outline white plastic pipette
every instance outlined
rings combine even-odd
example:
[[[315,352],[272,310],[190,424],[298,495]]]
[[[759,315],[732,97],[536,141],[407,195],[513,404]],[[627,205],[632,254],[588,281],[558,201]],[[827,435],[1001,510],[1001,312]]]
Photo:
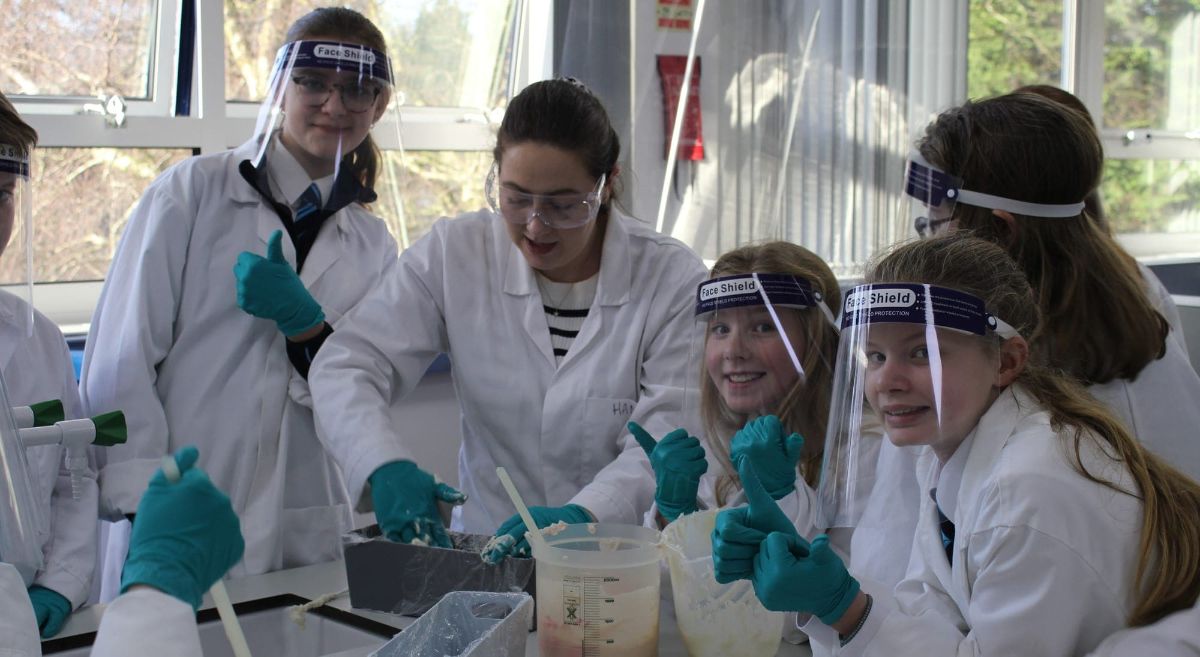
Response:
[[[219,614],[223,628],[234,652],[235,657],[252,657],[242,629],[238,621],[230,599],[222,580],[218,579],[212,586],[209,591]],[[162,465],[162,470],[168,482],[175,483],[182,477],[174,457],[168,455],[163,458]]]

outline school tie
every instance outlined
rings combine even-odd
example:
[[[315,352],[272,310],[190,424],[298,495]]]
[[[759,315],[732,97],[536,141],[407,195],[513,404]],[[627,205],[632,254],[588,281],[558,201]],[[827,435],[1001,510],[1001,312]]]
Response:
[[[317,212],[322,206],[320,191],[316,182],[310,184],[297,200],[296,209],[294,213],[294,220],[298,222]]]
[[[936,488],[929,493],[934,500],[938,515],[940,534],[943,545],[947,558],[951,565],[953,564],[953,545],[955,533],[955,527],[952,521],[945,515],[937,504],[936,499]]]

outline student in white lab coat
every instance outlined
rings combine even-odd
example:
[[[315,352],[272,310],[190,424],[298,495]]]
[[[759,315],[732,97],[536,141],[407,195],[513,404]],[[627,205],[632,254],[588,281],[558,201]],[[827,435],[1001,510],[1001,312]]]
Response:
[[[651,502],[655,483],[644,453],[624,427],[632,419],[659,436],[681,424],[693,293],[705,270],[700,259],[683,244],[620,212],[613,206],[619,180],[620,143],[600,101],[578,81],[559,79],[531,84],[509,103],[494,150],[495,164],[486,186],[493,212],[479,211],[436,222],[428,234],[402,253],[399,264],[327,342],[314,363],[310,384],[326,444],[345,472],[352,496],[364,511],[372,507],[385,534],[396,540],[447,540],[434,502],[455,497],[413,461],[412,441],[441,439],[391,424],[388,402],[411,391],[438,353],[448,352],[463,419],[458,478],[469,501],[454,512],[453,529],[508,535],[507,549],[527,550],[523,526],[496,476],[496,466],[505,466],[539,525],[592,520],[637,523]]]
[[[922,234],[965,228],[1006,248],[1032,283],[1045,325],[1032,345],[1050,365],[1072,374],[1127,425],[1133,436],[1153,452],[1194,479],[1200,478],[1200,441],[1194,428],[1200,424],[1200,381],[1187,356],[1176,307],[1160,281],[1122,249],[1093,214],[1104,154],[1095,131],[1086,116],[1045,98],[1047,91],[1033,88],[1033,93],[1019,93],[973,102],[946,111],[928,126],[917,147],[927,169],[910,170],[910,189],[923,189],[919,176],[938,174],[956,191],[957,205],[944,198],[915,198],[917,225]],[[914,450],[883,442],[876,471],[878,485],[853,533],[851,570],[894,585],[904,574],[909,554],[894,547],[913,531],[917,507],[898,507],[896,500],[917,498]]]
[[[1053,217],[1035,216],[997,206],[995,196],[1035,203],[1066,203],[1084,199],[1099,186],[1104,155],[1096,132],[1085,116],[1034,93],[1017,93],[969,102],[946,111],[928,126],[916,148],[929,164],[960,180],[973,199],[959,197],[951,212],[928,223],[930,232],[962,227],[1002,246],[1019,263],[1035,291],[1046,325],[1033,346],[1049,365],[1071,373],[1125,422],[1134,435],[1154,453],[1200,481],[1200,438],[1194,428],[1200,425],[1200,378],[1192,367],[1180,336],[1174,335],[1168,317],[1177,318],[1177,312],[1162,297],[1161,286],[1084,210]]]
[[[655,504],[646,515],[644,525],[660,528],[687,512],[745,504],[734,464],[749,457],[772,495],[804,536],[813,536],[826,528],[817,526],[815,490],[820,473],[839,333],[834,318],[840,308],[841,292],[834,274],[821,258],[805,248],[788,242],[770,242],[737,248],[720,256],[698,291],[696,317],[700,326],[687,371],[698,374],[699,407],[704,443],[681,428],[656,440],[635,424],[630,427],[647,452],[656,476]],[[752,281],[758,273],[771,307],[765,305]],[[803,379],[791,360],[785,338],[801,364]]]
[[[101,507],[132,515],[146,483],[162,456],[188,443],[202,446],[202,465],[229,496],[246,529],[246,559],[231,572],[237,577],[339,558],[341,533],[350,528],[351,512],[341,474],[318,440],[306,379],[310,359],[341,319],[396,263],[397,247],[382,221],[367,210],[381,157],[368,132],[389,106],[391,78],[382,34],[369,20],[351,9],[322,7],[295,21],[275,65],[271,90],[261,109],[259,134],[233,151],[190,158],[160,176],[141,199],[123,234],[92,321],[81,382],[84,405],[91,413],[123,408],[129,424],[129,442],[106,453],[100,474]],[[109,564],[121,564],[120,536],[109,543]],[[105,568],[105,580],[115,580],[116,568]]]
[[[805,628],[811,637],[845,655],[1084,655],[1125,624],[1142,625],[1195,603],[1200,567],[1193,556],[1200,547],[1200,486],[1144,449],[1112,413],[1085,393],[1077,383],[1041,364],[1023,336],[1036,334],[1040,318],[1034,295],[1018,266],[997,246],[961,233],[905,245],[888,254],[866,275],[874,290],[912,280],[976,302],[992,328],[976,335],[949,327],[957,309],[938,297],[931,313],[935,324],[872,323],[862,339],[863,377],[868,402],[882,413],[889,439],[899,445],[925,445],[918,462],[920,510],[907,577],[894,589],[853,577],[820,537],[811,543],[779,529],[779,521],[741,528],[764,535],[751,578],[765,606],[814,614]],[[759,517],[770,517],[770,500],[758,496]]]
[[[77,491],[73,492],[71,477],[65,466],[64,449],[59,445],[34,446],[27,451],[35,494],[43,516],[49,519],[50,531],[43,546],[44,564],[28,591],[44,639],[56,634],[72,610],[85,602],[90,591],[96,552],[96,520],[98,495],[94,460],[89,449],[87,469],[77,481]],[[36,310],[31,310],[26,300],[0,290],[0,369],[6,378],[10,404],[22,406],[50,400],[61,400],[66,418],[83,417],[72,362],[64,337],[57,325]],[[37,133],[21,119],[9,101],[0,94],[0,200],[0,252],[5,252],[11,238],[22,192],[15,187],[28,185],[28,160],[37,141]],[[4,165],[22,164],[26,173],[23,179]],[[26,255],[19,244],[5,258],[20,258]],[[19,218],[27,230],[32,217]]]

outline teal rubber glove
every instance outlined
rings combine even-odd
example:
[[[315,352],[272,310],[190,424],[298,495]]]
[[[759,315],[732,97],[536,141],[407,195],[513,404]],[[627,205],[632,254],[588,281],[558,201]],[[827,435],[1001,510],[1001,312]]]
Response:
[[[236,277],[237,303],[242,310],[256,317],[273,320],[284,335],[290,337],[303,333],[320,325],[326,319],[323,310],[307,290],[296,272],[284,257],[282,246],[282,230],[277,230],[269,237],[265,257],[246,251],[240,253],[233,271]]]
[[[40,631],[42,639],[49,639],[58,634],[72,610],[72,605],[64,596],[51,589],[36,585],[32,585],[27,589]]]
[[[402,460],[388,463],[376,469],[368,478],[377,521],[384,536],[390,540],[403,543],[417,542],[444,548],[453,547],[445,530],[437,506],[439,500],[455,505],[462,505],[467,499],[465,495],[448,485],[437,481],[434,476],[420,469],[412,461]]]
[[[765,415],[749,422],[733,436],[730,447],[731,459],[736,468],[745,458],[750,461],[764,487],[774,500],[780,499],[793,491],[797,474],[797,464],[801,458],[804,440],[800,434],[793,433],[785,437],[781,421],[775,415]]]
[[[752,579],[754,572],[754,560],[758,554],[762,543],[770,533],[780,533],[799,537],[797,530],[763,487],[748,459],[743,459],[739,468],[739,473],[748,504],[742,507],[724,510],[718,513],[712,539],[715,581],[725,584],[741,579]]]
[[[153,476],[138,506],[121,581],[122,593],[137,584],[151,586],[198,608],[203,594],[242,558],[244,543],[238,518],[227,496],[213,485],[204,471],[194,465],[199,457],[197,448],[188,445],[173,456],[181,476],[177,481],[171,483],[160,467]]]
[[[841,559],[828,545],[828,535],[819,535],[810,544],[798,535],[773,532],[764,541],[754,564],[754,574],[751,580],[756,594],[763,606],[770,610],[804,612],[816,615],[825,625],[832,625],[842,618],[860,590],[860,583],[849,574]]]
[[[518,514],[514,514],[499,527],[494,536],[493,547],[482,555],[484,560],[490,563],[497,563],[510,556],[527,557],[531,555],[531,549],[525,535],[528,530],[524,522]],[[567,524],[587,523],[594,522],[594,519],[586,509],[579,505],[570,504],[560,507],[549,507],[535,506],[528,509],[531,517],[539,530],[561,521]]]
[[[694,512],[697,508],[697,497],[700,480],[708,467],[704,449],[697,437],[689,436],[685,429],[680,428],[670,432],[660,441],[656,441],[636,422],[628,422],[627,427],[649,458],[656,480],[655,502],[661,514],[669,523],[681,515]]]

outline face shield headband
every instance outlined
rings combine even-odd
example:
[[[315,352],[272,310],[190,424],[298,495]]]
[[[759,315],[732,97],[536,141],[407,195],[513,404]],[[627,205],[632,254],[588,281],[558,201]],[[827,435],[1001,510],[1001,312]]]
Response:
[[[705,281],[698,286],[695,317],[702,321],[719,313],[747,307],[765,307],[769,314],[778,334],[782,336],[784,345],[795,370],[803,380],[805,373],[800,360],[776,311],[776,307],[796,309],[818,308],[825,319],[834,329],[838,331],[838,323],[824,301],[823,296],[807,279],[789,274],[754,273],[731,275]]]
[[[951,175],[931,165],[917,152],[910,153],[905,185],[905,194],[913,200],[915,206],[912,214],[917,233],[924,237],[927,231],[932,234],[937,232],[937,227],[951,221],[954,207],[960,203],[993,210],[1001,210],[1020,215],[1047,218],[1071,218],[1079,215],[1085,206],[1083,202],[1067,204],[1043,204],[1026,202],[964,189],[962,179]]]
[[[351,113],[361,113],[370,110],[379,94],[393,85],[393,78],[390,61],[386,54],[364,45],[324,41],[299,40],[284,44],[278,51],[273,65],[269,89],[258,114],[255,135],[260,141],[260,148],[254,160],[255,166],[260,166],[268,147],[269,137],[278,127],[282,118],[285,91],[291,87],[304,105],[321,106],[332,94],[337,94],[342,105]],[[303,71],[325,71],[350,78],[337,83],[311,75],[299,75]]]
[[[0,250],[5,254],[0,261],[2,266],[0,278],[4,284],[10,286],[13,293],[22,297],[26,304],[20,316],[4,318],[16,323],[22,334],[28,337],[32,336],[33,326],[33,251],[32,196],[30,156],[25,150],[14,145],[0,143],[0,183],[8,194],[6,198],[0,199],[0,211],[6,214],[10,223],[7,243],[0,243]]]
[[[927,344],[937,346],[936,328],[943,328],[980,336],[994,334],[1005,340],[1020,335],[1013,327],[988,312],[982,299],[958,290],[925,284],[889,283],[856,286],[847,297],[842,316],[842,328],[880,323],[906,323],[924,325],[927,336]],[[931,348],[929,352],[930,370],[935,380],[941,380],[942,374],[941,358],[938,348]],[[941,387],[934,390],[937,409],[942,409]]]
[[[982,299],[958,290],[931,285],[900,283],[880,283],[856,286],[847,295],[842,311],[842,330],[836,365],[820,483],[817,490],[819,516],[824,527],[856,527],[876,478],[875,468],[882,442],[896,438],[911,445],[916,434],[929,444],[942,440],[947,398],[954,399],[961,384],[961,345],[993,335],[1005,339],[1019,335],[1012,326],[988,312]]]

